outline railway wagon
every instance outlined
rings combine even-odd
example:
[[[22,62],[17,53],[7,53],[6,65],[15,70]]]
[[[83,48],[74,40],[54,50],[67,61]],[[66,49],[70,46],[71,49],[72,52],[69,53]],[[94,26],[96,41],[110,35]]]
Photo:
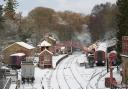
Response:
[[[87,56],[88,60],[88,62],[90,67],[94,67],[94,62],[95,64],[94,58],[94,54],[88,54],[88,58]]]
[[[11,67],[12,68],[17,69],[21,68],[21,61],[25,60],[25,54],[23,53],[14,53],[16,54],[11,54],[10,57],[11,63],[9,64]]]
[[[28,82],[32,82],[32,84],[35,79],[34,75],[35,71],[35,69],[34,65],[32,61],[22,61],[21,66],[21,73],[22,83]]]
[[[106,57],[107,59],[106,55],[107,57],[106,52],[107,48],[106,43],[100,43],[94,54],[94,59],[97,66],[104,66],[106,62]]]

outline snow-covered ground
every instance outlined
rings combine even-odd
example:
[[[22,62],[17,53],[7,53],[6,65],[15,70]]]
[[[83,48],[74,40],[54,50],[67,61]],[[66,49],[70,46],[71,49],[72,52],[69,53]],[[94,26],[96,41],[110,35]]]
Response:
[[[43,89],[44,86],[44,89],[49,89],[50,85],[49,87],[50,83],[50,80],[52,75],[52,71],[53,73],[54,69],[41,69],[36,66],[37,62],[38,64],[39,59],[37,56],[34,60],[35,64],[35,80],[33,84],[29,83],[28,85],[27,81],[25,84],[20,84],[20,89]],[[60,59],[66,55],[67,54],[62,54],[64,55],[54,56],[53,57],[53,68],[57,67],[56,66],[56,62]],[[21,70],[19,70],[19,74],[18,79],[21,80]],[[14,84],[11,85],[12,88],[9,89],[14,89],[14,85],[13,87]]]
[[[61,62],[53,73],[51,80],[51,88],[49,89],[109,89],[105,87],[105,77],[109,77],[110,76],[108,72],[107,74],[106,66],[100,67],[89,68],[81,67],[78,65],[77,60],[81,59],[86,60],[87,60],[86,56],[83,54],[76,54],[72,55],[67,58]],[[121,78],[120,74],[116,71],[116,67],[113,72],[114,76],[116,79],[119,84],[121,80]]]
[[[79,61],[77,60],[83,60],[87,61],[85,54],[79,53],[74,53],[73,55],[69,55],[68,57],[61,61],[57,67],[53,69],[41,69],[36,66],[35,69],[35,80],[33,84],[27,84],[29,83],[23,84],[21,84],[20,89],[53,89],[108,89],[110,88],[105,88],[105,77],[109,76],[109,73],[107,73],[106,66],[102,67],[86,68],[84,66],[80,66],[77,62]],[[116,67],[114,70],[114,76],[120,84],[121,78],[120,74],[116,71]],[[52,59],[57,61],[54,64],[63,56],[55,56],[57,57],[54,59]],[[20,74],[20,70],[19,73],[19,79],[21,79]]]

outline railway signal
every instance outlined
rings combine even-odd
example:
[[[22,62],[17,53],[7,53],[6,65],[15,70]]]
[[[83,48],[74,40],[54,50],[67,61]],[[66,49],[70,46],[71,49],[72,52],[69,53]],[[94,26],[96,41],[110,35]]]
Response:
[[[113,85],[115,81],[113,81],[114,77],[113,79],[113,70],[114,68],[112,66],[112,62],[116,55],[115,54],[110,52],[109,57],[109,62],[110,74],[110,89],[112,89]]]

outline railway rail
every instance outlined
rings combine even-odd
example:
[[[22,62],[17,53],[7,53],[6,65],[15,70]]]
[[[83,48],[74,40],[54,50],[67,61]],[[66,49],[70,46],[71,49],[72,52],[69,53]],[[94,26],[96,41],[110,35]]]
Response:
[[[106,69],[103,69],[101,71],[99,71],[96,68],[92,75],[86,87],[86,89],[99,89],[98,83],[99,84],[99,80],[107,74]],[[97,80],[97,83],[95,84],[95,87],[94,86],[93,87],[91,82],[94,81],[94,78]],[[98,78],[96,78],[97,76]],[[97,72],[98,71],[98,72]],[[105,73],[104,72],[105,72]]]
[[[57,85],[58,88],[56,88],[57,89],[101,89],[101,87],[104,87],[105,89],[105,86],[100,86],[101,80],[107,73],[107,70],[105,66],[101,67],[98,67],[88,68],[88,71],[89,71],[91,72],[87,72],[87,70],[86,71],[85,67],[78,67],[76,62],[80,55],[70,55],[69,57],[65,59],[61,62],[60,63],[57,67],[55,71],[56,71],[56,75]],[[80,69],[79,71],[79,68],[83,68],[83,70]],[[49,88],[51,89],[55,89],[53,88]],[[84,77],[89,76],[86,78]],[[98,82],[93,82],[96,81]]]
[[[68,77],[71,77],[73,79],[71,80],[75,82],[73,83],[75,83],[78,88],[79,86],[79,89],[84,89],[79,81],[78,81],[71,68],[72,64],[74,60],[77,56],[73,56],[64,60],[57,66],[56,71],[56,77],[58,88],[59,89],[74,89],[73,86],[75,85],[71,85],[71,81],[68,80]],[[63,74],[61,76],[63,76],[63,81],[64,81],[66,85],[65,88],[62,87],[60,82],[63,82],[58,79],[60,79],[60,72]],[[67,74],[67,70],[69,74],[70,72],[70,74],[71,75]]]

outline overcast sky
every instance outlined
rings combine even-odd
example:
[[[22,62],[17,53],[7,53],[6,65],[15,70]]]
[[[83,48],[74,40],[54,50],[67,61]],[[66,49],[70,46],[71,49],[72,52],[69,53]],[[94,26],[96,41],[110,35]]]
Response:
[[[17,0],[19,4],[18,8],[17,6],[17,11],[19,11],[23,13],[22,15],[25,16],[27,15],[29,11],[30,11],[34,8],[39,6],[52,8],[53,9],[56,11],[63,11],[67,10],[75,12],[78,12],[86,14],[90,14],[92,9],[95,5],[108,2],[112,3],[116,3],[117,0]]]

